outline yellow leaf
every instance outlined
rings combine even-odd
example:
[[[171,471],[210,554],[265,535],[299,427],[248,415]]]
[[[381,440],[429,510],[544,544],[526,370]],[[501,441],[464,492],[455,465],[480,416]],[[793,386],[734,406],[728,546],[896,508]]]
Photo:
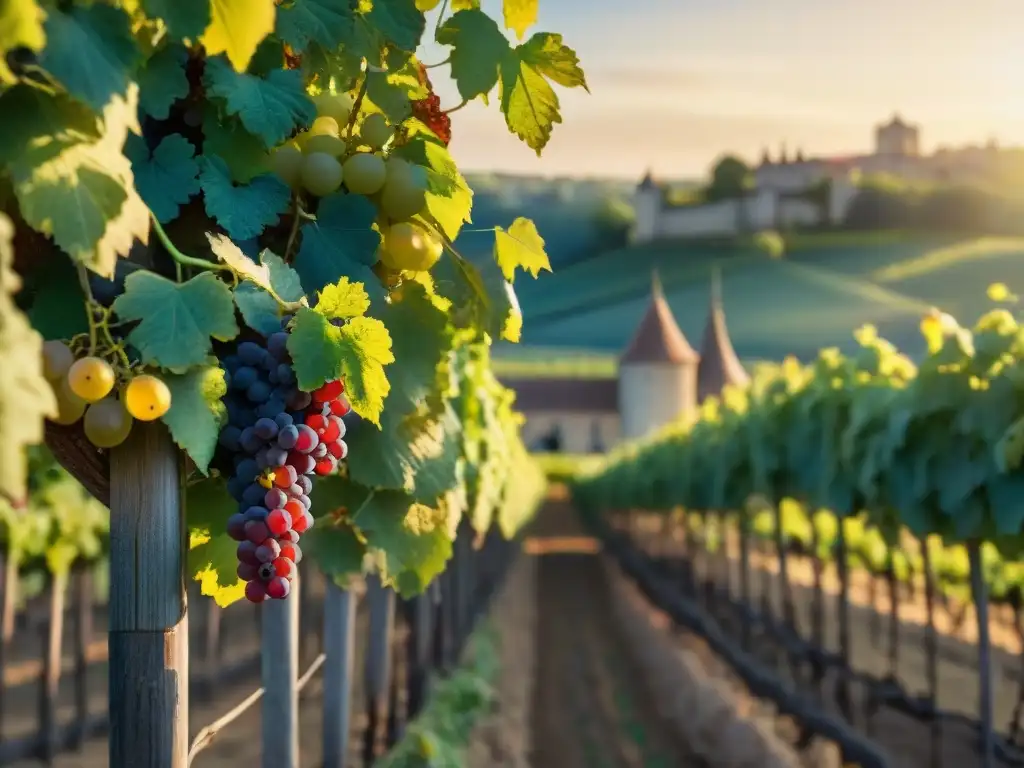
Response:
[[[507,28],[512,29],[520,40],[524,37],[526,30],[537,22],[539,0],[504,0],[503,7],[504,20]]]
[[[519,216],[513,223],[507,232],[498,226],[495,230],[494,256],[506,279],[510,282],[514,281],[515,267],[522,268],[536,278],[541,270],[551,271],[550,262],[544,248],[545,244],[532,221]]]
[[[211,0],[211,22],[200,39],[210,56],[224,52],[235,70],[239,72],[245,71],[260,42],[273,32],[275,26],[276,6],[274,0]]]

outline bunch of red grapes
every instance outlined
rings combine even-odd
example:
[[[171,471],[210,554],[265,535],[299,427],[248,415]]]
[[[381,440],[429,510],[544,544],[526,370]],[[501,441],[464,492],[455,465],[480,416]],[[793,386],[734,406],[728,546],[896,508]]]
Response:
[[[431,131],[437,135],[447,147],[450,143],[451,137],[451,118],[441,110],[440,99],[434,91],[425,67],[421,62],[419,66],[419,78],[421,83],[427,87],[429,92],[426,98],[412,102],[413,115],[429,127]]]
[[[287,598],[301,558],[300,535],[313,526],[310,495],[314,476],[331,475],[347,455],[346,426],[342,417],[350,411],[341,380],[330,381],[311,393],[298,389],[287,348],[288,332],[283,328],[262,342],[244,340],[233,354],[223,358],[229,389],[225,399],[229,422],[221,431],[219,445],[228,455],[233,467],[227,489],[238,502],[238,511],[229,517],[226,531],[237,542],[238,576],[246,582],[245,596],[252,602]]]

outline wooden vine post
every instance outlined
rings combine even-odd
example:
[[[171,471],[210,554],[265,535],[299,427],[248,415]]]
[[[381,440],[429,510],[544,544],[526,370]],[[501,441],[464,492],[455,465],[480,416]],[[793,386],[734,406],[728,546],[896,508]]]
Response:
[[[182,463],[180,453],[162,423],[135,423],[127,440],[110,453],[110,484],[109,752],[111,768],[187,768],[188,746],[188,632],[185,572],[187,545],[184,520]]]

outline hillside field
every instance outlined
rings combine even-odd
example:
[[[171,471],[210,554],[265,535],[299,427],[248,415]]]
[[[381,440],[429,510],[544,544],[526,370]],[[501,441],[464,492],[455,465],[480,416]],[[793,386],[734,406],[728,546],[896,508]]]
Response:
[[[614,371],[615,357],[628,342],[648,302],[652,271],[657,270],[670,306],[687,338],[697,348],[705,324],[713,266],[719,266],[728,325],[738,355],[745,360],[777,360],[789,353],[808,360],[822,347],[835,345],[848,350],[855,344],[850,333],[865,322],[875,324],[881,333],[913,356],[922,350],[918,326],[922,314],[933,305],[968,323],[992,306],[985,289],[993,282],[1006,282],[1012,290],[1024,291],[1024,239],[944,236],[889,232],[804,235],[793,238],[784,257],[773,260],[749,247],[723,243],[657,243],[606,252],[542,275],[537,281],[519,279],[515,284],[525,319],[522,347],[501,349],[501,371],[507,375],[608,375]]]

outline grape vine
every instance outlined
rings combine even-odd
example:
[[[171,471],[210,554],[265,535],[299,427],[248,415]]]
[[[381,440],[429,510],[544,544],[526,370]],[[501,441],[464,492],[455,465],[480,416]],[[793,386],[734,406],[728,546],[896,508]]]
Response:
[[[517,342],[522,324],[513,286],[517,272],[550,269],[542,238],[526,218],[494,230],[494,260],[471,263],[454,246],[471,213],[472,194],[450,153],[454,109],[492,93],[510,131],[540,154],[561,118],[555,86],[588,88],[576,55],[557,34],[538,32],[515,44],[475,0],[452,3],[423,0],[208,0],[176,8],[149,2],[22,2],[0,8],[0,113],[16,117],[0,123],[0,364],[13,374],[0,385],[0,497],[13,508],[27,503],[27,448],[78,430],[100,453],[124,444],[137,422],[162,421],[186,458],[190,569],[217,602],[284,597],[303,554],[336,579],[372,567],[403,593],[420,591],[445,566],[458,523],[465,515],[479,533],[496,524],[511,535],[537,503],[543,481],[519,440],[513,397],[492,377],[489,346],[500,338]],[[445,62],[462,102],[445,111],[416,52],[428,33],[450,52]],[[505,0],[503,22],[521,39],[536,20],[536,0]]]

